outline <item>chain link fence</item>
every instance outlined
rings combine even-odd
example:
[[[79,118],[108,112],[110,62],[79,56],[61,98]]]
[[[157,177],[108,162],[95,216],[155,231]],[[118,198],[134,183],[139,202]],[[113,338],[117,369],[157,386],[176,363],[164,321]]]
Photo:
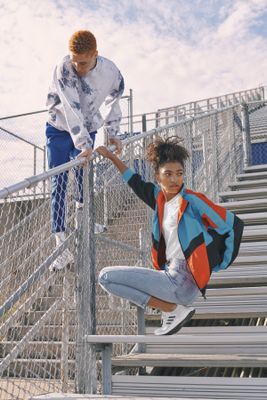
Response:
[[[1,250],[0,279],[0,400],[27,399],[33,395],[51,392],[87,392],[98,389],[101,380],[98,357],[84,340],[85,334],[136,334],[138,329],[136,307],[123,300],[108,295],[97,285],[97,276],[102,268],[113,265],[150,266],[150,244],[151,212],[131,191],[122,181],[120,175],[110,161],[96,156],[93,162],[83,168],[83,179],[82,200],[77,174],[81,173],[81,161],[77,160],[30,178],[0,191]],[[191,159],[186,164],[186,185],[194,190],[203,192],[216,201],[218,197],[218,191],[224,191],[243,169],[243,149],[244,129],[240,104],[221,111],[216,111],[158,128],[126,140],[124,145],[122,158],[128,166],[140,173],[144,179],[153,181],[154,177],[145,157],[147,146],[157,137],[178,136],[191,154]],[[55,222],[65,227],[65,240],[57,247],[52,229]],[[55,271],[51,267],[67,251],[71,256],[65,268]],[[114,356],[130,351],[127,346],[115,345]],[[53,182],[57,184],[59,194],[58,205],[53,204]],[[107,232],[95,234],[95,223],[106,224]]]
[[[46,110],[26,114],[0,118],[0,161],[4,172],[0,175],[0,187],[9,186],[28,176],[38,174],[46,169],[45,134]],[[133,94],[130,88],[130,94],[122,97],[121,106],[123,114],[121,125],[121,130],[122,136],[128,137],[143,132],[193,117],[208,113],[213,110],[223,109],[235,104],[243,102],[258,101],[263,101],[266,88],[262,86],[258,88],[232,93],[217,97],[200,100],[158,110],[150,113],[138,114],[133,115]],[[97,141],[99,141],[103,130],[100,130],[97,136]]]

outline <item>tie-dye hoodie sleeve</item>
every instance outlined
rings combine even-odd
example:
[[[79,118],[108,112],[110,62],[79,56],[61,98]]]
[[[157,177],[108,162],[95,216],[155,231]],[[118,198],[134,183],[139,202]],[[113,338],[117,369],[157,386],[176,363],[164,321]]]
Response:
[[[105,106],[108,107],[108,112],[105,118],[104,123],[104,129],[110,139],[111,138],[117,135],[119,131],[119,128],[121,120],[122,114],[119,102],[124,90],[124,80],[119,70],[116,70],[116,74],[112,88],[110,93],[105,102]]]

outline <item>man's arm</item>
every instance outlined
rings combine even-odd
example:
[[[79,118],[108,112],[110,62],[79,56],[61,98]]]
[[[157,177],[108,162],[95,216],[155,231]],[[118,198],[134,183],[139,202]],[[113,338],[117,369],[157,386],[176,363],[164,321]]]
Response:
[[[104,131],[106,132],[108,139],[110,145],[115,145],[118,153],[121,153],[122,147],[120,140],[116,137],[120,129],[120,125],[122,114],[119,102],[124,90],[124,80],[119,70],[115,70],[115,75],[114,82],[112,86],[111,91],[105,102],[105,106],[109,107],[109,111],[105,118],[104,123]]]

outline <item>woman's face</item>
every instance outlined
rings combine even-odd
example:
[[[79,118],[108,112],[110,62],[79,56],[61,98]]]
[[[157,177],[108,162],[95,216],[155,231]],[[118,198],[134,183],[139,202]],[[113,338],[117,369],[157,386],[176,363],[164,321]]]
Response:
[[[183,178],[184,170],[182,164],[177,161],[172,162],[168,162],[159,167],[158,173],[156,175],[157,180],[166,197],[167,201],[174,197],[178,194],[183,184]]]

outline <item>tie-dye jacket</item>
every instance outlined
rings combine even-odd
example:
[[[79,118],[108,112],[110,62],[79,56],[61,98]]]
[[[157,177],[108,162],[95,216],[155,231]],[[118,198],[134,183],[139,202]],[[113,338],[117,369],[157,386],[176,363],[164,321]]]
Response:
[[[183,186],[180,192],[180,208],[177,216],[178,226],[177,232],[181,247],[191,272],[199,288],[203,294],[210,278],[212,272],[226,269],[234,260],[238,253],[243,231],[243,221],[231,212],[216,204],[211,201],[203,194],[187,189]],[[144,182],[141,177],[129,168],[123,173],[123,178],[133,190],[139,198],[154,210],[152,238],[152,260],[154,268],[160,270],[165,269],[166,260],[165,249],[165,244],[162,232],[162,225],[165,200],[165,196],[158,186],[150,182]]]
[[[103,57],[98,56],[95,68],[88,73],[85,77],[79,77],[72,65],[70,56],[66,56],[59,65],[55,67],[52,83],[50,87],[47,99],[48,115],[48,123],[60,130],[69,132],[72,137],[75,147],[82,150],[92,147],[92,141],[88,133],[95,131],[103,126],[109,138],[114,137],[119,131],[119,127],[121,119],[121,112],[119,101],[124,89],[124,80],[119,70],[113,62]],[[106,116],[103,118],[99,110],[101,106],[105,102]]]

